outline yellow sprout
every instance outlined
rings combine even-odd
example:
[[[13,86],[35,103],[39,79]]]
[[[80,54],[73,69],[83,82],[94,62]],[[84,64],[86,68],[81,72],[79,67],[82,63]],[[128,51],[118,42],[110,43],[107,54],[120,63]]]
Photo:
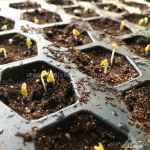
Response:
[[[44,89],[45,93],[47,91],[45,83],[43,77],[48,75],[48,72],[45,70],[44,69],[41,73],[41,79]]]
[[[104,149],[103,145],[99,142],[99,146],[94,146],[94,150],[104,150]]]
[[[34,22],[35,24],[39,24],[39,20],[36,18],[34,18]]]
[[[0,53],[4,52],[3,51],[2,47],[1,49],[0,47]]]
[[[122,21],[120,25],[120,28],[121,30],[124,29],[125,25],[124,21]]]
[[[148,24],[149,20],[148,17],[145,17],[144,19],[144,23],[147,24]]]
[[[120,5],[117,5],[118,10],[119,9],[123,9],[124,8]]]
[[[26,45],[28,46],[32,45],[32,44],[31,40],[28,36],[26,40]]]
[[[86,13],[88,13],[89,9],[86,7],[85,7],[83,12]]]
[[[53,82],[55,82],[52,70],[50,70],[49,74],[48,72],[47,81],[48,83],[51,82],[55,83]]]
[[[107,11],[109,10],[109,7],[105,6],[103,9]]]
[[[44,69],[41,73],[41,76],[47,76],[48,74],[49,73],[45,70]]]
[[[144,22],[144,19],[140,19],[138,23],[141,27],[142,26]]]
[[[104,60],[99,64],[104,67],[104,72],[106,75],[108,63],[107,59]]]
[[[5,31],[7,30],[7,25],[3,25],[1,29]]]
[[[77,29],[73,29],[73,34],[76,38],[79,34],[80,36],[80,33]]]
[[[4,53],[4,57],[7,58],[6,50],[4,48],[0,48],[0,53]]]
[[[150,44],[148,44],[145,48],[145,52],[148,53],[150,52]]]
[[[24,97],[27,97],[27,92],[26,83],[23,83],[21,87],[21,92]]]
[[[117,44],[113,43],[112,45],[112,49],[116,49],[114,50],[118,49],[118,48]]]

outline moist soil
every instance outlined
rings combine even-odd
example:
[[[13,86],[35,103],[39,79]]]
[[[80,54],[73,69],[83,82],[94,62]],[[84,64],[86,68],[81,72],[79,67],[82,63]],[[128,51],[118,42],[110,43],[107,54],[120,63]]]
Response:
[[[21,60],[22,60],[33,57],[37,55],[37,47],[35,42],[31,40],[32,41],[32,45],[30,46],[29,53],[28,52],[28,46],[26,44],[26,37],[23,36],[19,34],[10,34],[8,35],[2,35],[1,37],[0,44],[0,48],[4,48],[6,50],[7,58],[5,58],[4,53],[0,53],[0,65],[3,64],[14,62]],[[9,43],[9,39],[12,39],[13,40],[12,44]]]
[[[144,15],[134,14],[130,14],[126,13],[128,14],[123,15],[123,18],[127,20],[132,23],[134,23],[138,25],[139,21],[139,20],[143,18],[144,19],[146,17],[148,17],[148,15]],[[148,24],[150,23],[146,24],[144,22],[142,26],[150,28],[150,24]]]
[[[132,33],[126,26],[123,30],[120,30],[120,23],[114,21],[106,18],[100,18],[102,19],[97,19],[89,21],[90,24],[94,30],[98,30],[100,33],[101,34],[109,34],[113,36],[119,36]]]
[[[44,69],[45,70],[49,71],[51,69],[50,66],[46,65],[43,63],[36,63],[28,65],[27,65],[23,67],[12,69],[12,71],[7,71],[3,73],[2,78],[2,85],[0,88],[0,93],[1,101],[6,104],[6,105],[26,119],[29,120],[37,119],[48,115],[59,110],[68,106],[76,102],[76,98],[75,96],[73,87],[71,82],[67,76],[63,73],[57,70],[52,70],[55,76],[55,85],[54,87],[52,83],[47,83],[45,77],[44,79],[46,84],[47,90],[46,94],[44,91],[43,85],[41,81],[41,73]],[[23,97],[21,93],[21,87],[23,83],[26,83],[27,87],[28,96],[27,97]]]
[[[7,25],[7,30],[14,29],[14,25],[15,25],[14,21],[8,19],[1,16],[0,17],[0,31],[3,31],[2,28],[4,25]]]
[[[41,5],[35,2],[25,1],[27,2],[17,3],[10,3],[9,6],[10,7],[17,9],[21,9],[19,10],[26,9],[34,9],[41,8]]]
[[[87,27],[86,22],[81,24],[80,22],[77,22],[77,20],[75,20],[70,23],[71,24],[60,26],[56,26],[42,29],[44,30],[44,38],[49,41],[53,42],[53,46],[54,45],[58,47],[70,47],[79,46],[87,44],[92,43],[92,41],[89,36],[87,32],[88,28],[88,25]],[[80,33],[79,37],[78,35],[77,38],[76,40],[73,34],[73,29],[77,29]]]
[[[116,5],[110,4],[101,4],[96,6],[99,7],[97,8],[104,9],[104,7],[108,7],[108,11],[120,13],[124,12],[128,12],[126,10],[122,8],[118,8]]]
[[[138,74],[133,68],[126,60],[123,56],[116,55],[114,56],[113,65],[111,66],[110,64],[111,52],[99,47],[93,47],[95,48],[91,48],[87,51],[83,51],[76,49],[69,49],[69,53],[64,54],[63,52],[58,56],[56,51],[49,49],[54,55],[58,61],[60,61],[64,62],[64,58],[67,57],[69,60],[68,64],[75,63],[77,66],[78,70],[87,75],[90,76],[100,82],[106,83],[106,85],[109,85],[116,86],[116,85],[124,83],[138,76]],[[108,63],[108,65],[107,74],[104,74],[104,68],[101,66],[100,65],[101,61],[105,59],[107,59]]]
[[[136,36],[138,37],[134,37],[127,39],[124,40],[124,41],[129,50],[135,54],[139,56],[147,59],[150,60],[150,53],[147,54],[145,51],[145,47],[149,44],[150,44],[150,39],[140,36]]]
[[[93,10],[91,9],[85,10],[85,8],[81,7],[73,7],[69,8],[64,8],[66,13],[77,16],[78,17],[84,17],[82,18],[92,17],[99,16],[99,14],[98,14]]]
[[[70,0],[46,0],[46,2],[50,4],[61,5],[70,5],[75,4]]]
[[[129,116],[128,114],[129,119],[129,123],[132,125],[134,125],[134,124],[138,127],[142,129],[146,133],[150,133],[150,110],[149,112],[150,104],[150,100],[149,102],[150,94],[150,84],[148,83],[146,83],[141,86],[137,88],[134,88],[134,87],[130,90],[125,92],[124,96],[123,97],[124,102],[126,103],[127,107],[130,112]]]
[[[81,113],[77,115],[74,115],[68,119],[58,124],[49,127],[36,133],[34,141],[35,139],[36,150],[42,150],[40,149],[48,150],[52,149],[53,150],[94,150],[94,146],[98,146],[99,141],[103,146],[105,150],[119,150],[125,141],[124,137],[116,133],[113,132],[116,130],[110,130],[110,128],[95,117],[92,115],[85,113]]]
[[[36,9],[35,11],[31,12],[26,12],[21,15],[21,20],[26,20],[32,22],[34,22],[34,18],[37,17],[35,18],[39,20],[39,24],[53,23],[62,21],[61,17],[55,13],[53,12],[47,11],[49,10],[41,9]]]

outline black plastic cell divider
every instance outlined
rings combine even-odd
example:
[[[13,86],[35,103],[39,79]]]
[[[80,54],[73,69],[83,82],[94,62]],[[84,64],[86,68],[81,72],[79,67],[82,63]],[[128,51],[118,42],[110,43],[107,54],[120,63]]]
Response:
[[[141,129],[135,126],[131,126],[128,122],[127,114],[130,113],[127,109],[125,104],[122,100],[118,100],[116,95],[124,92],[130,89],[134,86],[136,87],[140,86],[144,83],[150,81],[149,77],[150,67],[150,61],[134,54],[130,52],[128,48],[123,45],[118,45],[119,47],[114,54],[123,56],[130,64],[136,71],[139,75],[131,80],[119,85],[115,86],[113,90],[107,90],[105,91],[97,90],[96,80],[86,75],[76,69],[76,65],[73,63],[68,64],[73,68],[66,68],[66,64],[56,60],[54,55],[49,51],[49,48],[54,49],[58,53],[69,50],[67,48],[54,46],[53,43],[44,39],[42,29],[44,28],[69,24],[74,16],[64,13],[63,8],[78,6],[78,4],[83,7],[85,5],[90,8],[94,9],[98,12],[99,16],[97,17],[86,18],[74,17],[87,22],[87,24],[90,28],[87,32],[93,43],[75,47],[84,52],[85,52],[95,47],[111,52],[112,50],[112,45],[114,42],[110,35],[102,35],[97,31],[93,30],[90,24],[90,20],[94,20],[103,18],[107,18],[116,22],[120,24],[122,20],[124,20],[121,14],[114,13],[106,11],[99,9],[96,5],[102,2],[97,2],[93,3],[80,1],[73,1],[74,5],[68,6],[67,5],[59,6],[48,4],[47,5],[46,1],[41,0],[37,2],[45,9],[52,8],[56,10],[62,19],[62,21],[50,24],[38,25],[24,20],[20,20],[20,14],[27,10],[18,10],[13,8],[9,8],[9,3],[14,3],[11,1],[4,1],[0,2],[0,9],[1,7],[0,15],[15,21],[15,25],[14,29],[0,32],[0,37],[8,37],[12,34],[20,34],[25,37],[29,37],[36,42],[37,48],[37,56],[22,60],[2,65],[0,63],[0,79],[1,83],[3,79],[5,74],[8,74],[16,70],[20,71],[28,66],[35,66],[40,64],[45,64],[51,68],[55,68],[63,72],[68,75],[72,84],[74,90],[77,97],[77,101],[73,104],[56,112],[35,120],[27,120],[14,111],[2,102],[0,100],[0,149],[5,150],[20,150],[18,149],[27,150],[36,150],[36,146],[34,141],[24,143],[22,138],[15,135],[19,132],[22,133],[33,133],[34,136],[37,133],[32,129],[37,128],[39,131],[54,124],[59,124],[67,118],[79,113],[85,111],[95,116],[102,122],[107,124],[111,129],[124,137],[127,145],[131,144],[135,144],[135,149],[138,150],[138,141],[142,141],[147,142],[149,135],[143,133]],[[130,29],[133,33],[127,35],[117,36],[122,40],[128,39],[136,36],[142,36],[146,38],[150,38],[150,29],[148,28],[139,26],[129,22],[126,19],[126,27]],[[108,95],[114,96],[113,103],[118,107],[114,107],[112,103],[105,97]],[[88,96],[85,96],[85,101],[79,101],[83,94],[83,92],[88,93]],[[83,84],[79,90],[78,86],[83,78]],[[147,147],[143,147],[146,149],[150,149],[150,143]],[[22,28],[23,26],[28,29],[26,32]],[[91,85],[87,84],[90,80]],[[16,3],[20,2],[20,1],[13,1]],[[18,15],[13,15],[13,12]],[[109,1],[105,2],[109,4]],[[23,0],[21,2],[25,2]]]

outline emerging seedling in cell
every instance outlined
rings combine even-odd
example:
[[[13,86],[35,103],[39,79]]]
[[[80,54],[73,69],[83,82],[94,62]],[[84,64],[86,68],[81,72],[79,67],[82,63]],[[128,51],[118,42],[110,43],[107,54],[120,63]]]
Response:
[[[99,142],[99,144],[98,142],[99,146],[94,146],[94,150],[104,150],[104,149],[103,145]]]
[[[9,39],[9,44],[12,44],[13,40],[14,39]]]
[[[26,45],[28,46],[28,54],[30,54],[30,50],[29,49],[30,49],[30,45],[32,45],[32,44],[31,40],[28,36],[26,40]]]
[[[35,17],[34,18],[34,22],[35,24],[39,24],[39,20]]]
[[[103,9],[107,11],[109,10],[109,7],[105,6]]]
[[[21,92],[24,97],[27,97],[27,87],[26,83],[23,83],[21,87]]]
[[[77,41],[77,36],[81,35],[80,34],[80,33],[77,29],[73,29],[73,32],[72,30],[75,40],[76,43]]]
[[[45,70],[44,69],[41,73],[41,79],[44,89],[45,93],[47,91],[44,79],[43,77],[48,75],[48,72]]]
[[[144,22],[144,19],[140,19],[138,23],[141,27],[142,26]]]
[[[5,31],[7,30],[7,25],[3,25],[1,29]]]
[[[118,47],[117,44],[113,43],[112,46],[112,50],[113,48],[111,58],[110,63],[111,61],[111,65],[112,67],[114,56],[115,51],[119,48]]]
[[[149,20],[148,17],[145,17],[144,19],[144,23],[147,24],[148,24]]]
[[[120,30],[123,30],[125,26],[125,24],[123,20],[120,25]]]
[[[104,67],[104,74],[108,73],[107,72],[108,62],[107,59],[104,60],[99,64]]]
[[[88,13],[89,11],[89,10],[86,6],[83,11],[84,13]]]
[[[145,48],[145,52],[148,54],[150,51],[150,44],[148,44]]]
[[[7,58],[6,50],[4,48],[0,48],[0,53],[4,53],[4,57]]]
[[[53,82],[53,86],[55,86],[55,81],[52,70],[50,70],[49,74],[48,72],[47,81],[48,83]]]
[[[121,9],[122,11],[123,7],[121,5],[117,5],[117,9]]]

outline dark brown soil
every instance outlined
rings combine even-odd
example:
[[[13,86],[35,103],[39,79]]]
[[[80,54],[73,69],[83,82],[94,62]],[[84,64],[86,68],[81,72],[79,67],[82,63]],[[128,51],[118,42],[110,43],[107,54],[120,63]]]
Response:
[[[108,11],[120,13],[124,12],[128,12],[126,10],[122,8],[121,10],[121,8],[117,8],[117,6],[112,4],[101,4],[96,6],[99,7],[97,8],[104,9],[104,7],[108,7],[109,8]]]
[[[103,82],[109,85],[116,86],[116,85],[124,83],[138,76],[138,74],[126,60],[123,56],[121,56],[115,55],[113,63],[113,65],[111,68],[110,63],[111,53],[108,51],[104,49],[99,47],[94,47],[96,48],[92,48],[87,51],[82,51],[75,49],[69,49],[69,53],[65,55],[66,54],[60,54],[60,58],[59,56],[58,58],[56,52],[51,49],[50,50],[57,58],[57,60],[62,61],[64,61],[64,56],[69,58],[69,65],[70,63],[74,63],[76,64],[78,69],[85,74],[92,77],[101,82]],[[107,74],[104,74],[104,69],[100,64],[102,60],[106,59],[107,58],[109,66],[108,67]]]
[[[21,19],[23,20],[27,20],[31,22],[34,22],[34,17],[35,17],[39,20],[39,24],[51,23],[58,22],[62,21],[61,17],[55,13],[53,12],[47,11],[49,10],[42,9],[40,10],[36,10],[32,12],[26,12],[22,14]]]
[[[5,18],[1,16],[0,17],[0,31],[4,31],[2,29],[3,25],[7,25],[7,30],[13,29],[15,24],[15,22],[6,18]]]
[[[37,47],[35,42],[33,41],[32,40],[32,44],[29,50],[30,50],[30,54],[28,54],[28,48],[26,44],[26,38],[28,37],[25,37],[19,34],[17,34],[13,33],[15,34],[3,35],[1,37],[0,44],[0,48],[4,48],[6,50],[7,56],[7,60],[4,56],[4,53],[0,53],[0,64],[4,64],[14,62],[21,60],[22,60],[33,57],[37,55]],[[13,40],[12,44],[9,43],[9,39],[13,39]]]
[[[140,36],[136,36],[138,37],[128,38],[130,39],[126,39],[123,41],[127,44],[126,45],[130,51],[137,55],[145,58],[149,60],[150,60],[150,52],[148,55],[145,51],[145,47],[149,44],[150,44],[150,39]]]
[[[41,7],[41,5],[35,2],[25,1],[27,2],[14,3],[10,3],[9,6],[10,7],[17,9],[23,10],[21,9],[36,9]]]
[[[150,110],[149,112],[150,104],[150,85],[149,83],[145,83],[145,84],[137,88],[133,88],[125,93],[123,97],[124,100],[131,114],[131,115],[127,116],[129,117],[129,122],[132,126],[134,124],[138,127],[142,128],[146,133],[150,133]]]
[[[72,5],[74,3],[70,0],[46,0],[47,3],[58,5]]]
[[[70,24],[61,26],[57,26],[46,28],[44,28],[44,38],[52,42],[53,42],[54,45],[60,47],[69,47],[85,45],[85,44],[92,43],[92,41],[88,35],[87,32],[87,28],[88,28],[84,22],[82,27],[82,24],[80,27],[80,23],[77,22],[79,21],[72,21]],[[80,35],[78,37],[77,35],[77,40],[75,40],[75,38],[73,34],[73,29],[78,29],[76,30],[80,31]]]
[[[134,23],[138,25],[140,19],[145,18],[143,17],[148,17],[148,15],[144,15],[134,14],[128,14],[128,13],[125,15],[123,15],[123,18],[128,20],[129,22]],[[143,22],[143,26],[148,27],[150,28],[150,24],[148,23],[149,24],[144,24]]]
[[[97,19],[89,21],[90,24],[94,30],[98,30],[101,34],[109,34],[114,36],[118,36],[133,33],[126,27],[122,30],[120,30],[120,23],[114,21],[106,18],[100,18],[102,19]]]
[[[98,16],[100,15],[98,14],[93,10],[91,9],[87,9],[89,10],[85,12],[84,9],[86,8],[80,7],[71,7],[69,8],[65,8],[65,12],[69,14],[75,15],[76,16],[85,18],[89,17],[93,17]],[[82,13],[77,13],[73,12],[76,10],[80,10],[81,12]]]
[[[102,145],[103,145],[105,150],[119,150],[125,141],[124,137],[116,133],[112,132],[108,126],[103,124],[102,122],[92,115],[88,114],[80,113],[80,114],[72,116],[72,117],[64,121],[57,125],[54,125],[43,130],[37,132],[37,134],[35,137],[36,150],[43,150],[41,149],[48,150],[94,150],[94,146],[98,146],[99,141]]]
[[[81,0],[83,1],[90,2],[94,2],[92,1],[97,2],[101,2],[103,0]],[[78,1],[80,0],[76,0]]]
[[[68,77],[63,73],[57,70],[55,70],[51,68],[47,65],[43,63],[35,63],[33,64],[27,65],[21,68],[17,68],[4,72],[2,76],[2,85],[0,88],[0,93],[1,101],[24,118],[28,120],[37,119],[45,116],[62,109],[76,102],[76,98],[72,84]],[[54,87],[52,83],[48,83],[46,82],[46,78],[44,82],[48,84],[47,85],[47,91],[45,94],[44,89],[41,80],[41,72],[44,70],[50,71],[48,70],[52,69],[54,74],[55,74],[55,85]],[[21,93],[21,85],[26,82],[27,86],[28,95],[27,97],[23,97]]]

